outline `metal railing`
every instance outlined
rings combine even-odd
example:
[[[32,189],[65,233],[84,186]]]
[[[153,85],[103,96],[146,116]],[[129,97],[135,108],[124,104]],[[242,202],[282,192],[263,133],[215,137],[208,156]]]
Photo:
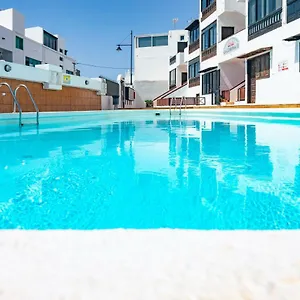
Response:
[[[0,89],[2,86],[6,86],[9,90],[12,96],[14,104],[14,108],[16,106],[18,108],[19,112],[19,126],[21,127],[23,125],[22,122],[22,110],[20,104],[17,99],[16,96],[11,87],[7,82],[1,82],[0,85]]]
[[[31,101],[33,104],[36,111],[36,124],[39,125],[39,110],[37,105],[34,99],[33,98],[31,93],[27,86],[24,84],[19,84],[14,91],[15,98],[17,99],[17,93],[20,88],[24,88],[27,92],[29,96]],[[14,104],[14,113],[16,108]],[[19,110],[19,107],[18,108]]]
[[[255,23],[248,26],[248,40],[254,39],[255,38],[266,33],[267,32],[271,31],[281,26],[282,24],[282,8],[279,8],[279,9],[262,19]]]

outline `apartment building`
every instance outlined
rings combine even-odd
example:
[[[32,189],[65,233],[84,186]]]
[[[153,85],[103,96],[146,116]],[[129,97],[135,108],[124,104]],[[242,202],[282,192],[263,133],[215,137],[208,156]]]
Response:
[[[48,64],[60,66],[65,73],[70,74],[74,74],[75,70],[75,60],[69,56],[64,39],[58,35],[50,33],[41,27],[25,28],[25,17],[20,13],[14,9],[7,9],[5,10],[0,10],[0,60],[4,60],[15,63],[31,66],[42,64]]]
[[[206,103],[211,105],[228,103],[235,104],[289,104],[300,103],[300,87],[298,83],[300,76],[300,0],[250,0],[245,2],[229,0],[202,0],[200,25],[201,31],[201,65],[200,72],[201,96],[205,97]]]
[[[134,68],[135,66],[134,79],[134,85],[136,96],[136,102],[142,104],[146,100],[152,100],[173,88],[181,85],[186,81],[187,71],[183,59],[183,53],[184,49],[187,45],[188,37],[188,32],[185,30],[172,30],[164,34],[155,34],[136,36],[135,41]]]

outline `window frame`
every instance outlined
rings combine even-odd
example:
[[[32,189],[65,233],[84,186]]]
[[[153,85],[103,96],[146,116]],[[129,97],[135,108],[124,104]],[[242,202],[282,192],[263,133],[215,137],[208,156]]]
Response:
[[[200,61],[199,57],[197,57],[188,62],[188,80],[195,78],[200,77],[199,70],[200,72]]]

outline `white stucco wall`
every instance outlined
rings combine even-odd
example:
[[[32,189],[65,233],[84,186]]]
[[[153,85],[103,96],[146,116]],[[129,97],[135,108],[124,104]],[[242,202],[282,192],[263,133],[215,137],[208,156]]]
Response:
[[[13,9],[0,11],[0,48],[2,48],[13,52],[13,63],[25,64],[25,58],[26,56],[40,61],[46,63],[58,66],[62,65],[64,70],[74,71],[74,67],[73,63],[75,60],[69,56],[64,55],[64,53],[59,52],[59,48],[65,50],[65,40],[58,35],[54,35],[58,38],[58,52],[43,45],[43,33],[44,29],[42,27],[24,28],[25,20],[24,15]],[[16,36],[23,38],[23,50],[16,49],[15,40]],[[63,57],[63,61],[60,61],[60,57]]]

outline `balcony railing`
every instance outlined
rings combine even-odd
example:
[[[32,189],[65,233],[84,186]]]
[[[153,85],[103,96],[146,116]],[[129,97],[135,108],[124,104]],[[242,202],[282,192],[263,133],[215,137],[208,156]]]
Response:
[[[170,65],[174,64],[175,62],[176,64],[176,55],[175,55],[171,57],[170,60]]]
[[[191,44],[189,46],[189,54],[190,54],[200,48],[200,41],[199,39],[197,40]]]
[[[189,87],[192,87],[200,85],[200,76],[197,77],[193,78],[190,78],[189,81]]]
[[[211,47],[207,49],[204,50],[203,49],[201,53],[202,57],[201,61],[204,61],[212,57],[217,55],[217,44],[216,44]]]
[[[288,23],[293,21],[299,18],[300,18],[300,0],[288,0],[287,5],[287,21]]]
[[[266,33],[275,29],[281,26],[282,24],[282,8],[280,8],[273,13],[269,15],[263,19],[253,24],[248,27],[248,40],[251,40]]]
[[[203,21],[208,17],[214,12],[216,11],[216,1],[214,1],[214,2],[209,5],[209,6],[204,9],[203,8],[202,14],[201,21]]]

